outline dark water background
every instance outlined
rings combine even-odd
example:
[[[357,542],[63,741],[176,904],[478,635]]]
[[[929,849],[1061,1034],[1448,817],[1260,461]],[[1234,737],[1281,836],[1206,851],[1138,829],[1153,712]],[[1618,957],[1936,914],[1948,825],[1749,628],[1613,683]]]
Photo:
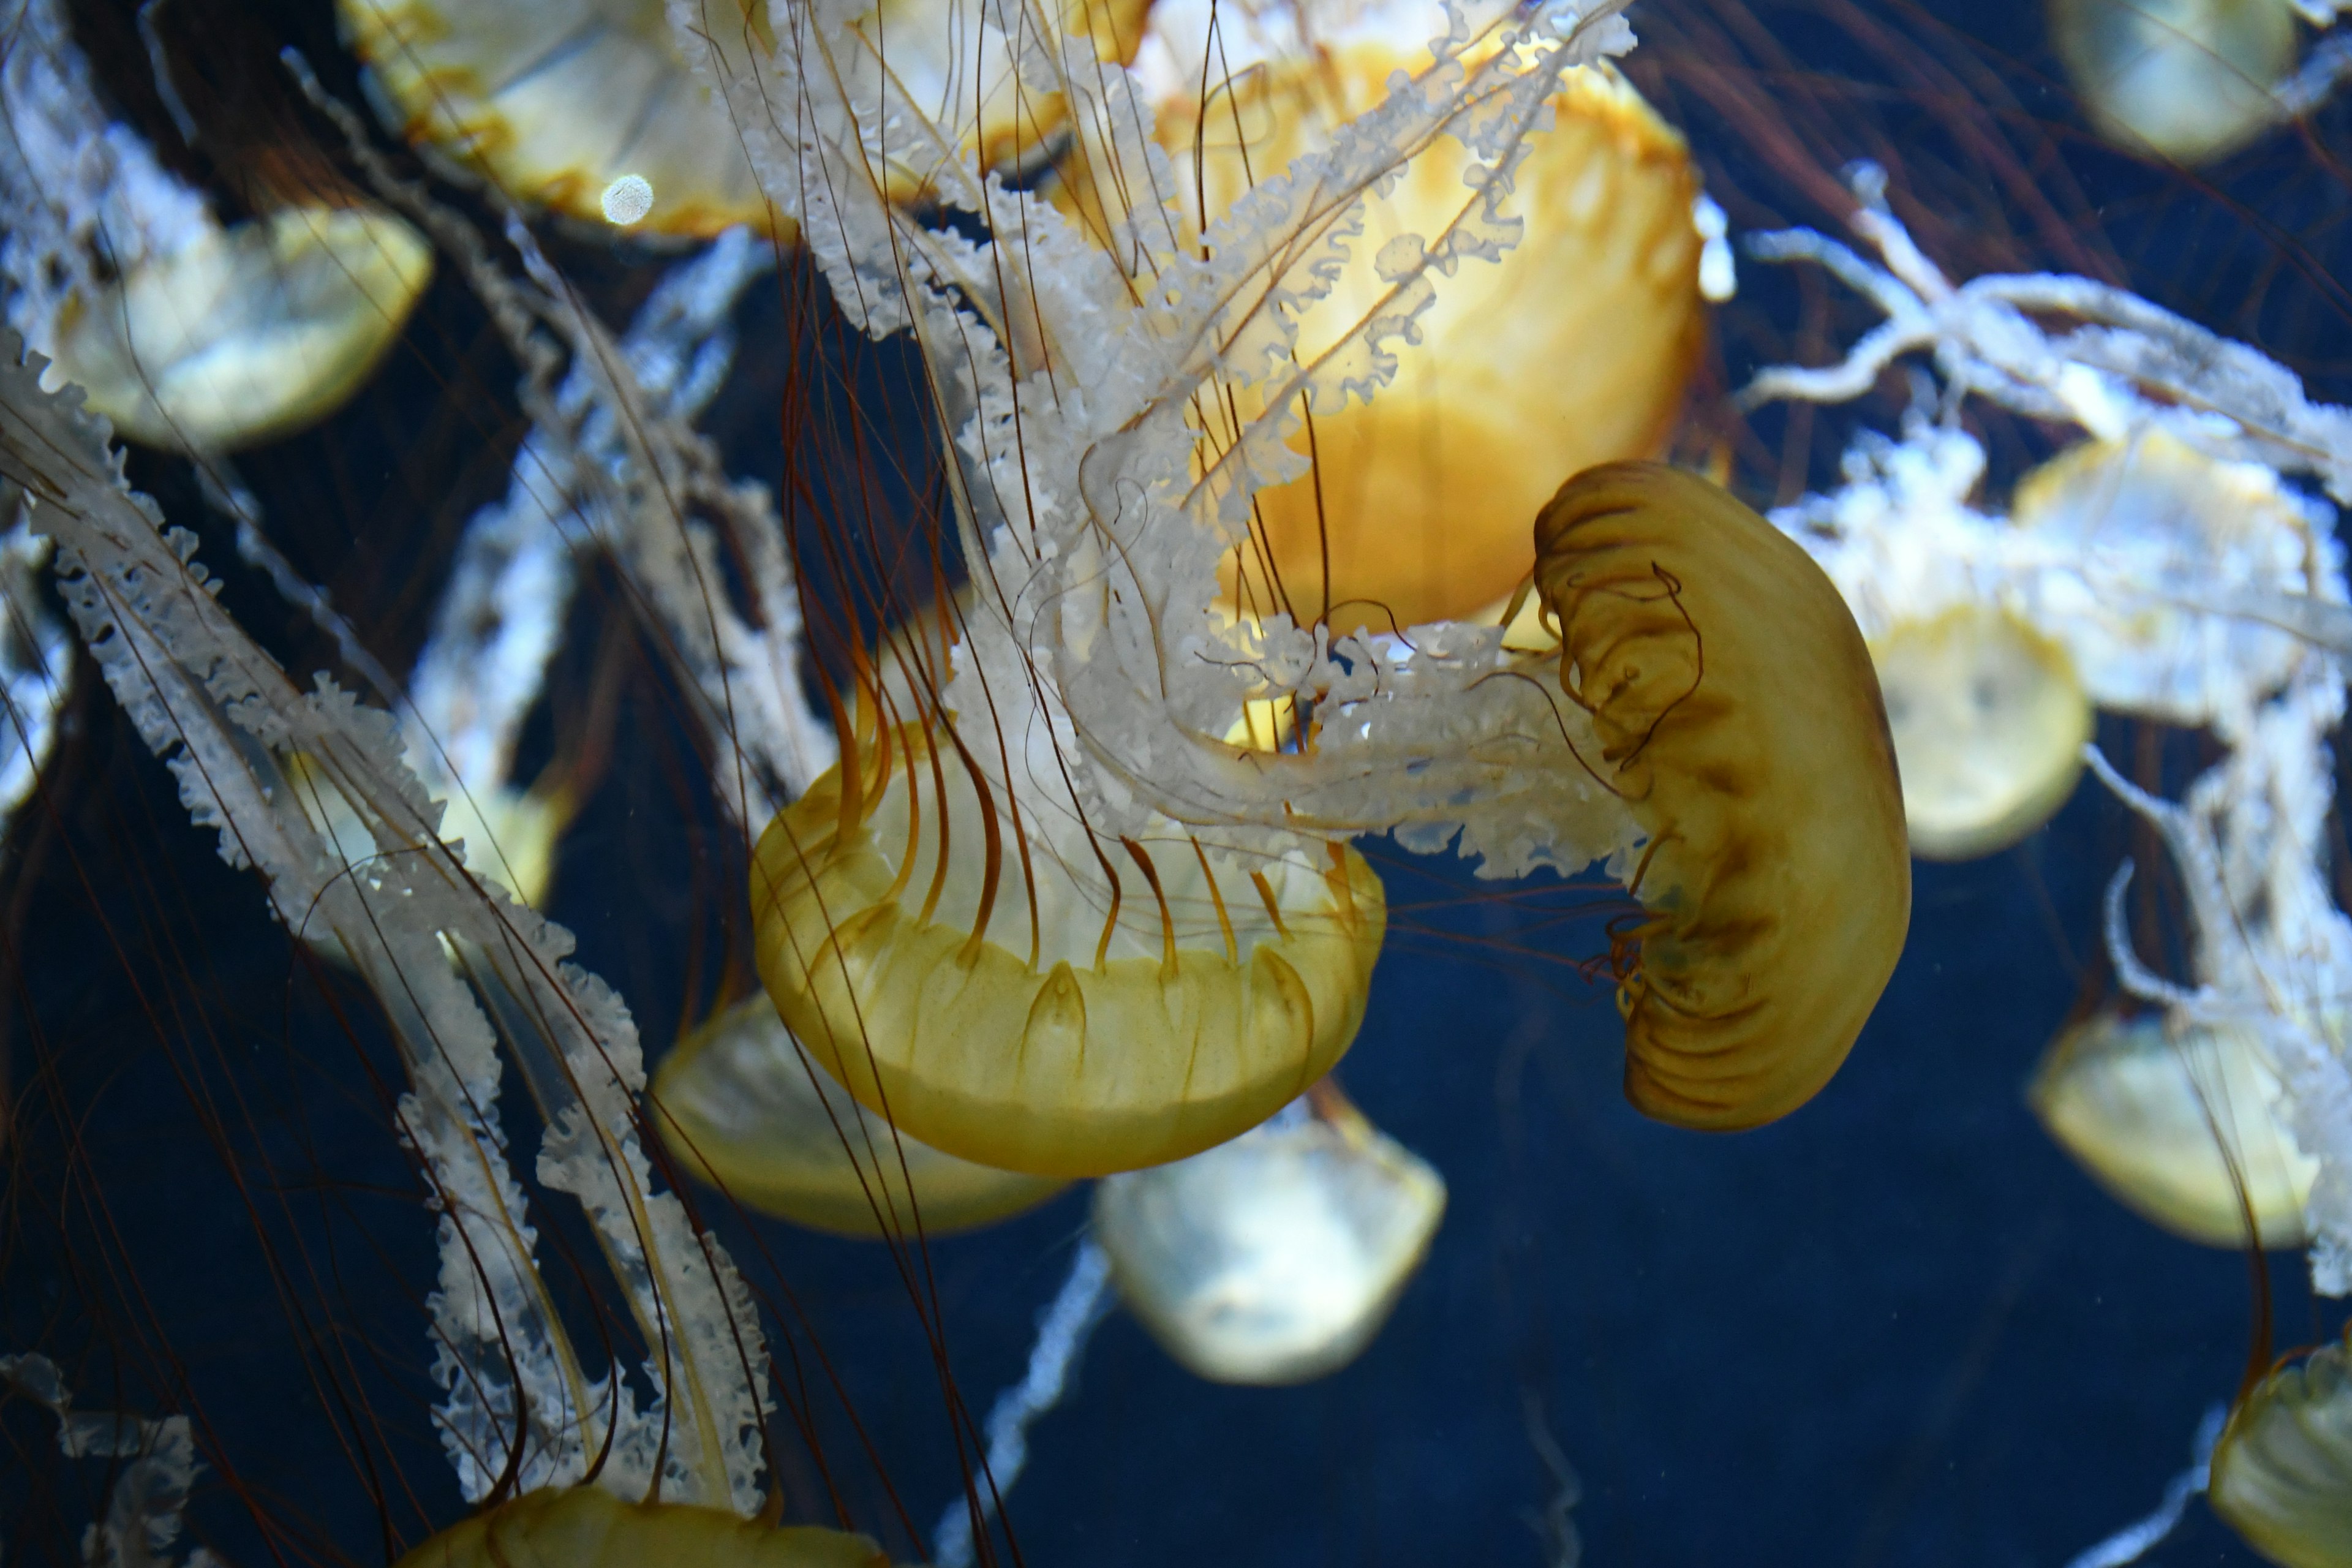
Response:
[[[1589,1564],[2053,1567],[2152,1505],[2248,1353],[2246,1263],[2165,1237],[2105,1199],[2038,1131],[2019,1089],[2069,1014],[2109,990],[2095,947],[2098,891],[2135,840],[2119,810],[2090,788],[2017,849],[1969,866],[1919,866],[1910,948],[1849,1065],[1811,1106],[1760,1132],[1707,1139],[1645,1122],[1622,1103],[1615,1010],[1559,963],[1511,957],[1527,921],[1455,865],[1374,851],[1402,912],[1343,1080],[1370,1116],[1445,1174],[1449,1215],[1390,1327],[1355,1366],[1299,1390],[1213,1388],[1179,1371],[1123,1316],[1099,1331],[1067,1404],[1041,1421],[1010,1510],[1024,1562],[1037,1565],[1544,1564],[1533,1520],[1557,1491],[1529,1427],[1538,1418],[1582,1479],[1574,1517]],[[394,1064],[362,993],[294,961],[252,881],[219,863],[101,695],[84,690],[58,772],[9,860],[10,1084],[22,1107],[0,1237],[0,1348],[45,1348],[95,1403],[191,1412],[213,1470],[191,1523],[234,1563],[374,1561],[460,1511],[427,1423],[424,1296],[433,1283],[432,1226],[384,1121]],[[2101,268],[2204,321],[2261,342],[2347,401],[2335,268],[2335,111],[2196,178],[2107,154],[2075,129],[2033,6],[1650,4],[1674,52],[1636,55],[1633,74],[1692,133],[1737,226],[1833,219],[1820,196],[1844,155],[1914,159],[1922,236],[1963,271],[1993,265]],[[518,426],[507,368],[464,291],[445,275],[381,380],[352,410],[246,465],[296,563],[330,585],[395,668],[412,654],[456,528],[502,480]],[[551,910],[627,997],[656,1057],[740,946],[723,835],[693,800],[694,752],[607,579],[592,574],[531,744],[540,759],[603,676],[619,694],[610,771],[565,843]],[[823,1346],[922,1530],[957,1489],[938,1372],[922,1347],[899,1267],[883,1248],[719,1217],[738,1258],[794,1325],[778,1348],[821,1390]],[[930,1247],[953,1376],[976,1415],[1014,1376],[1085,1223],[1080,1194],[986,1234]],[[58,1459],[43,1415],[0,1407],[0,1546],[9,1562],[68,1562],[103,1469]],[[744,367],[709,421],[740,471],[774,473],[783,312],[772,288],[746,302]],[[1864,316],[1749,265],[1711,378],[1734,385],[1806,321],[1847,342]],[[1699,63],[1738,56],[1816,165],[1793,171]],[[298,669],[321,662],[316,641],[262,586],[230,571],[230,605]],[[2101,741],[2179,788],[2200,758],[2200,741],[2106,721]],[[142,457],[133,470],[226,572],[232,554],[177,464]],[[888,1533],[888,1500],[836,1413],[823,1443],[860,1524]],[[622,320],[651,266],[568,246],[558,254]],[[2335,1324],[2291,1256],[2273,1265],[2284,1340],[2310,1342]],[[2253,1562],[2200,1507],[2152,1563]],[[96,7],[89,27],[127,106],[156,129],[120,47],[126,12]],[[1769,417],[1756,441],[1831,472],[1840,421],[1791,430]],[[330,59],[320,8],[291,4],[256,13]],[[785,1490],[803,1512],[823,1497],[814,1463],[786,1442]],[[849,350],[858,384],[877,403],[904,363]],[[1601,948],[1591,921],[1534,937],[1557,960]],[[2050,432],[1994,430],[1997,462],[2046,451]],[[1967,151],[1979,132],[2003,143],[2006,185]],[[2006,101],[1960,103],[1944,77],[1998,85]]]

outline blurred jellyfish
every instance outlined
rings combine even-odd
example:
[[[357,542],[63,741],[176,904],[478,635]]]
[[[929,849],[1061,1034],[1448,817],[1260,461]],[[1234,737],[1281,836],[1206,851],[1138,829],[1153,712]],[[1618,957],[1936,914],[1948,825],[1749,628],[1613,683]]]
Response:
[[[2276,93],[2294,69],[2298,5],[2293,0],[2050,0],[2050,23],[2057,48],[2100,132],[2123,147],[2146,147],[2181,163],[2202,163],[2234,151],[2286,117]]]
[[[907,1136],[857,1103],[809,1059],[762,994],[722,1010],[677,1043],[654,1077],[649,1091],[652,1121],[683,1167],[753,1208],[818,1229],[859,1236],[940,1236],[991,1224],[1038,1205],[1063,1189],[1060,1180],[987,1168],[940,1152]]]
[[[1315,1096],[1312,1110],[1276,1119],[1206,1152],[1175,1163],[1108,1177],[1096,1189],[1093,1229],[1111,1265],[1121,1300],[1174,1360],[1210,1382],[1271,1385],[1301,1383],[1327,1375],[1359,1357],[1379,1331],[1427,1251],[1445,1207],[1445,1183],[1431,1166],[1382,1133],[1328,1086]]]
[[[151,445],[218,452],[270,439],[325,417],[364,380],[395,337],[431,274],[430,247],[399,217],[375,208],[304,203],[224,228],[200,195],[180,184],[127,126],[109,121],[55,0],[14,0],[0,8],[0,194],[7,198],[6,239],[0,247],[9,322],[56,362],[52,377],[79,382],[124,437]]]
[[[2248,1245],[2247,1209],[2265,1247],[2300,1247],[2310,1240],[2305,1212],[2317,1168],[2280,1120],[2282,1087],[2258,1037],[2241,1027],[2197,1026],[2152,1014],[2130,1018],[2105,1007],[2053,1041],[2028,1088],[2028,1099],[2050,1134],[2122,1203],[2176,1235],[2210,1246],[2236,1248]]]
[[[2212,1456],[2208,1496],[2213,1509],[2266,1558],[2284,1568],[2342,1568],[2352,1563],[2352,1375],[2347,1375],[2347,1346],[2339,1341],[2271,1372],[2239,1402]]]
[[[1928,859],[1970,859],[2015,843],[2048,819],[2072,793],[2082,768],[2082,747],[2093,734],[2093,712],[2065,650],[2019,617],[1995,605],[1958,605],[1931,619],[1897,622],[1869,642],[1871,655],[1885,700],[1899,769],[1909,842],[1914,854]]]

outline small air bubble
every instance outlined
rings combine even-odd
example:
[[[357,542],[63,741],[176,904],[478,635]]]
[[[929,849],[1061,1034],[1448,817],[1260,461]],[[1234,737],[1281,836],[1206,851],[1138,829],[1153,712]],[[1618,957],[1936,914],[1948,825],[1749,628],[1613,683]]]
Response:
[[[616,177],[603,192],[601,199],[602,210],[607,220],[616,226],[626,226],[639,222],[650,212],[655,195],[650,182],[634,173]]]

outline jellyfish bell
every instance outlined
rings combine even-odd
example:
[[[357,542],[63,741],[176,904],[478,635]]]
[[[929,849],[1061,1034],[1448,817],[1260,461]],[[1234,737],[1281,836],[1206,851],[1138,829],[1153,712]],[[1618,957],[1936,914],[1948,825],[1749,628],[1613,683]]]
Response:
[[[99,294],[68,300],[58,323],[54,376],[83,385],[92,409],[107,416],[125,438],[164,448],[227,451],[286,436],[332,413],[367,377],[400,332],[432,273],[432,249],[415,230],[395,215],[373,208],[298,205],[225,228],[208,225],[177,251],[150,257]]]
[[[2212,1454],[2206,1493],[2212,1509],[2262,1555],[2284,1568],[2344,1568],[2352,1563],[2352,1372],[2347,1369],[2352,1352],[2340,1341],[2270,1372],[2238,1402]]]
[[[399,1559],[394,1568],[646,1568],[655,1563],[684,1568],[888,1568],[888,1559],[870,1538],[845,1531],[809,1526],[782,1527],[714,1508],[656,1501],[625,1502],[593,1485],[530,1491],[479,1512],[424,1542]]]
[[[2295,13],[2290,0],[2051,0],[2049,14],[2053,40],[2094,122],[2105,137],[2126,149],[2147,148],[2178,163],[2199,164],[2222,157],[2258,137],[2284,117],[2275,89],[2294,70],[2296,38]]]
[[[1314,1113],[1281,1117],[1223,1144],[1171,1165],[1107,1176],[1096,1188],[1093,1233],[1108,1256],[1122,1300],[1168,1353],[1193,1373],[1213,1382],[1269,1385],[1297,1384],[1328,1375],[1356,1359],[1376,1336],[1427,1252],[1445,1206],[1446,1186],[1435,1169],[1381,1132],[1334,1091],[1321,1095]]]
[[[2081,568],[2037,573],[2025,613],[2065,646],[2086,693],[2095,703],[2185,724],[2209,724],[2246,713],[2288,679],[2305,646],[2294,633],[2258,616],[2230,613],[2242,598],[2307,593],[2309,563],[2333,548],[2324,513],[2261,464],[2217,459],[2161,431],[2120,440],[2084,442],[2062,453],[2019,481],[2011,512],[2028,544],[2045,542]]]
[[[1612,938],[1623,973],[1617,1002],[1626,1022],[1626,1096],[1643,1112],[1682,1126],[1728,1131],[1772,1121],[1810,1099],[1841,1065],[1888,981],[1904,945],[1910,909],[1909,855],[1893,741],[1868,651],[1837,590],[1806,552],[1716,485],[1661,465],[1620,463],[1588,470],[1564,484],[1536,521],[1536,592],[1561,638],[1559,686],[1591,718],[1601,750],[1583,762],[1623,798],[1650,839],[1633,881],[1646,918]]]
[[[1326,1074],[1355,1037],[1386,923],[1380,879],[1353,847],[1302,836],[1296,853],[1252,863],[1186,838],[1096,845],[1078,821],[1022,801],[950,722],[907,725],[830,771],[761,834],[751,890],[761,976],[783,1019],[814,1058],[866,1108],[933,1148],[992,1168],[1067,1178],[1168,1163],[1220,1143],[1263,1120]],[[1052,759],[1014,756],[1016,767],[1048,770]]]
[[[1419,321],[1419,337],[1377,399],[1316,415],[1289,444],[1315,462],[1312,474],[1258,492],[1252,534],[1223,569],[1226,602],[1252,615],[1286,610],[1303,624],[1330,611],[1334,630],[1390,629],[1490,611],[1532,564],[1525,522],[1549,497],[1552,476],[1611,459],[1654,455],[1677,415],[1706,333],[1694,208],[1701,191],[1685,141],[1613,70],[1593,66],[1570,72],[1552,103],[1553,125],[1514,172],[1514,211],[1528,226],[1524,240],[1497,261],[1463,266]],[[1154,110],[1183,216],[1198,228],[1386,96],[1394,73],[1426,68],[1425,29],[1389,42],[1369,37],[1271,60],[1201,91],[1199,75],[1174,82]],[[1400,234],[1442,235],[1463,205],[1467,149],[1444,140],[1416,157],[1339,271],[1331,299],[1312,319],[1297,352],[1310,363],[1332,331],[1377,309],[1391,286],[1382,276],[1386,243]],[[1098,234],[1108,232],[1083,140],[1058,193]]]
[[[1063,1190],[1058,1179],[991,1169],[943,1153],[903,1134],[858,1103],[814,1065],[786,1029],[767,996],[761,993],[722,1010],[681,1040],[654,1076],[649,1117],[684,1168],[749,1206],[810,1227],[851,1236],[939,1236],[983,1226],[1032,1208]]]
[[[2027,1086],[2027,1099],[2049,1133],[2108,1191],[2133,1211],[2176,1235],[2210,1247],[2245,1247],[2248,1207],[2265,1247],[2300,1247],[2310,1240],[2305,1214],[2319,1165],[2297,1146],[2282,1118],[2284,1089],[2260,1041],[2245,1030],[2180,1022],[2155,1015],[2129,1017],[2109,1006],[2058,1036]]]
[[[1930,860],[1975,858],[2014,844],[2047,820],[2070,795],[2083,768],[2082,748],[2093,732],[2093,714],[2063,647],[1997,605],[1965,601],[1933,617],[1895,623],[1869,642],[1899,766],[1909,840],[1914,853]]]

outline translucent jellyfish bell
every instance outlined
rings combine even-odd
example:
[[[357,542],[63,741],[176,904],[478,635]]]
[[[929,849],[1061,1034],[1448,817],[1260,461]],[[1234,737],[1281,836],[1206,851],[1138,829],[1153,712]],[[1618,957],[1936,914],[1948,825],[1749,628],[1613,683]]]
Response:
[[[751,879],[761,975],[780,1013],[814,1058],[864,1104],[933,1147],[988,1166],[1065,1178],[1139,1168],[1195,1154],[1257,1123],[1325,1075],[1354,1038],[1386,926],[1380,879],[1353,847],[1302,837],[1294,854],[1246,865],[1189,840],[1095,845],[1078,823],[1020,803],[947,728],[906,725],[848,765],[829,771],[761,835]],[[1019,757],[1023,769],[1047,777],[1052,757]]]
[[[1610,459],[1651,455],[1665,438],[1704,337],[1699,237],[1691,218],[1700,186],[1684,140],[1612,71],[1573,71],[1553,103],[1554,123],[1512,175],[1527,237],[1499,262],[1463,265],[1418,321],[1420,347],[1402,351],[1396,378],[1371,401],[1320,414],[1291,444],[1317,459],[1317,472],[1256,496],[1262,538],[1290,610],[1306,621],[1323,609],[1327,559],[1335,629],[1405,626],[1486,612],[1508,595],[1532,564],[1527,521],[1549,496],[1555,476]],[[1176,164],[1173,183],[1188,217],[1215,219],[1252,187],[1385,98],[1392,72],[1427,68],[1423,51],[1366,43],[1259,68],[1202,102],[1195,84],[1160,106],[1159,140]],[[1465,150],[1445,140],[1415,157],[1341,269],[1332,296],[1305,320],[1298,354],[1308,361],[1387,294],[1378,258],[1393,234],[1442,234],[1465,204]],[[1279,608],[1255,543],[1225,569],[1227,598],[1255,614]],[[1082,207],[1091,199],[1084,164],[1072,171],[1066,195]]]
[[[1173,1359],[1206,1380],[1232,1384],[1287,1384],[1324,1376],[1354,1360],[1375,1336],[1424,1255],[1444,1212],[1446,1187],[1437,1173],[1337,1099],[1319,1115],[1281,1119],[1182,1163],[1108,1177],[1097,1187],[1094,1225],[1124,1301]]]
[[[2068,798],[2083,768],[2082,748],[2093,732],[2093,713],[2064,649],[1998,606],[1970,602],[1928,620],[1899,623],[1870,644],[1898,761],[1912,852],[1928,859],[1957,860],[1986,855],[2014,843],[2045,821]]]
[[[2288,0],[2052,0],[2050,16],[2054,41],[2095,123],[2106,137],[2126,147],[2147,147],[2178,163],[2197,163],[2221,157],[2261,134],[2282,117],[2273,89],[2294,68],[2295,18]]]
[[[712,1508],[658,1502],[625,1503],[592,1485],[525,1492],[436,1535],[401,1558],[395,1568],[629,1568],[662,1564],[680,1568],[888,1568],[888,1559],[868,1537],[816,1527],[780,1527]]]
[[[626,175],[642,181],[651,199],[630,226],[657,234],[706,237],[740,224],[766,227],[770,210],[727,109],[698,80],[674,44],[662,0],[337,0],[348,43],[369,67],[368,81],[386,121],[409,140],[440,146],[517,199],[604,225],[605,193]],[[745,24],[765,37],[765,6],[744,6]],[[718,26],[713,37],[721,47],[734,42]]]
[[[2064,642],[2086,693],[2095,703],[2192,725],[2243,710],[2285,680],[2304,650],[2296,637],[2251,617],[2225,613],[2243,596],[2307,591],[2306,568],[2320,536],[2308,505],[2260,464],[2218,460],[2158,432],[2123,442],[2085,442],[2061,454],[2019,482],[2011,514],[2029,542],[2044,542],[2080,569],[2042,571],[2035,579],[2032,619]]]
[[[390,212],[299,205],[225,229],[208,226],[183,248],[150,258],[99,296],[71,300],[60,316],[55,374],[84,386],[91,408],[109,416],[121,436],[151,446],[229,451],[289,433],[328,415],[365,379],[397,335],[432,272],[432,249],[411,226]]]
[[[2234,1410],[2211,1458],[2207,1495],[2211,1507],[2262,1554],[2284,1568],[2352,1568],[2352,1371],[2347,1371],[2347,1346],[2339,1342],[2272,1372]]]
[[[2302,1247],[2309,1240],[2305,1211],[2318,1169],[2279,1120],[2283,1091],[2274,1068],[2255,1038],[2241,1030],[2172,1025],[2158,1015],[2126,1018],[2109,1007],[2065,1032],[2051,1047],[2028,1086],[2027,1098],[2049,1133],[2118,1200],[2148,1220],[2182,1237],[2217,1247],[2242,1248],[2248,1237],[2231,1165],[2233,1161],[2265,1247]],[[2228,1142],[2227,1154],[2216,1141],[2216,1129]]]
[[[950,1156],[894,1131],[885,1120],[865,1110],[806,1058],[763,993],[731,1006],[682,1040],[653,1078],[651,1114],[667,1147],[691,1172],[753,1208],[814,1228],[855,1236],[908,1235],[940,1235],[986,1226],[1036,1205],[1063,1189],[1059,1180],[992,1169]]]
[[[1627,1035],[1626,1096],[1643,1113],[1685,1127],[1727,1131],[1767,1122],[1803,1103],[1835,1074],[1891,975],[1908,931],[1910,858],[1892,740],[1870,655],[1838,591],[1805,551],[1717,485],[1661,465],[1622,462],[1586,471],[1566,483],[1536,521],[1536,589],[1561,639],[1559,686],[1591,718],[1601,749],[1583,763],[1622,798],[1651,840],[1632,881],[1647,918],[1612,937]]]

